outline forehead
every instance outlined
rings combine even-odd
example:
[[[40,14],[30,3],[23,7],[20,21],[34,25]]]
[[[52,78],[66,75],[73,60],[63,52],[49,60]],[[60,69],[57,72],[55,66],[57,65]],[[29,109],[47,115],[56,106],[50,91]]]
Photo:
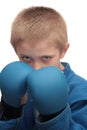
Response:
[[[16,45],[16,49],[23,49],[21,48],[26,49],[38,49],[39,50],[40,49],[41,50],[49,48],[57,48],[56,42],[55,44],[53,41],[45,40],[41,40],[43,41],[35,41],[37,42],[33,41],[35,42],[29,41],[25,41],[21,42]]]
[[[23,42],[19,44],[16,45],[16,52],[19,54],[30,54],[28,53],[32,54],[37,53],[38,54],[39,53],[40,54],[51,53],[57,50],[58,52],[58,46],[57,48],[55,44],[48,41],[44,41],[46,40],[36,43],[35,44],[28,41],[29,42]]]

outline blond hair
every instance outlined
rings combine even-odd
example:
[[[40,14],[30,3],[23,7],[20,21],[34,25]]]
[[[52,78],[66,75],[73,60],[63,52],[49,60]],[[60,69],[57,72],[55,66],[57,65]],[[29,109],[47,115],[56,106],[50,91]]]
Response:
[[[66,24],[63,18],[60,14],[60,13],[53,9],[48,7],[42,7],[36,6],[38,7],[32,7],[24,9],[20,12],[19,13],[14,20],[12,24],[11,33],[11,43],[15,49],[16,44],[17,44],[22,41],[33,41],[28,43],[30,44],[33,43],[33,42],[37,44],[40,41],[49,38],[53,43],[53,44],[55,43],[62,49],[65,45],[68,39],[67,38],[67,31]]]

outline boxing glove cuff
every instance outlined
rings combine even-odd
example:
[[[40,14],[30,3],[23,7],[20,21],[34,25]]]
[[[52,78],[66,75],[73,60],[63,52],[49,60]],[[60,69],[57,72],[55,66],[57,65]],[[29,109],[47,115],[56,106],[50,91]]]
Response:
[[[40,121],[41,122],[45,122],[52,119],[61,113],[65,108],[63,108],[63,109],[55,113],[48,115],[42,115],[40,114],[38,118]]]
[[[18,108],[14,107],[13,107],[4,102],[2,98],[1,99],[1,104],[3,112],[1,120],[7,120],[14,119],[20,117],[22,112],[22,107],[24,106],[16,107]]]

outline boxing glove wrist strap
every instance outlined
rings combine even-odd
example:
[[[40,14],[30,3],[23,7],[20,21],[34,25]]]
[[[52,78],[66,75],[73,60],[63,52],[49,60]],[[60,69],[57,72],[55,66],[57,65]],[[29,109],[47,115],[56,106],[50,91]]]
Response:
[[[53,118],[60,114],[65,108],[63,109],[62,110],[50,115],[39,115],[39,118],[40,122],[45,122],[52,119]]]
[[[11,106],[6,103],[1,99],[1,103],[3,111],[2,120],[7,120],[14,119],[20,117],[22,112],[22,107],[24,106],[21,106],[17,108]]]

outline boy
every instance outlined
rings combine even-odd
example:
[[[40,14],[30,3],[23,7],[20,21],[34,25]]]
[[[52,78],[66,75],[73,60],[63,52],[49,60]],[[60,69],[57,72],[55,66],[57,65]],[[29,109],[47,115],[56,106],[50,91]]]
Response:
[[[86,117],[87,111],[87,81],[76,74],[72,71],[68,63],[59,62],[65,55],[69,47],[66,24],[63,18],[58,12],[53,9],[46,7],[33,7],[25,9],[18,14],[14,21],[12,25],[11,36],[11,43],[14,49],[20,60],[21,61],[25,62],[37,70],[44,67],[51,66],[55,66],[62,70],[64,73],[68,83],[69,87],[67,106],[59,113],[56,113],[56,115],[47,119],[44,122],[43,117],[41,121],[36,115],[35,117],[35,112],[33,104],[30,102],[30,98],[26,96],[25,97],[29,99],[23,108],[23,112],[21,116],[19,118],[11,119],[7,121],[2,120],[0,123],[0,128],[12,130],[42,130],[87,130],[87,115]],[[5,124],[5,126],[1,125]]]

